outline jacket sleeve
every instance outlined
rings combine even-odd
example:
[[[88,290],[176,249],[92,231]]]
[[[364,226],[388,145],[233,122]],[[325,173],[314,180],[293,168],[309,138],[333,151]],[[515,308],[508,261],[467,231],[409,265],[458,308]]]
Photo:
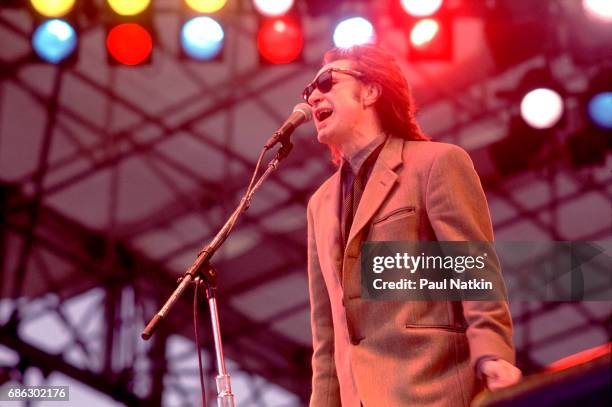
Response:
[[[308,267],[308,277],[311,312],[311,323],[313,347],[312,366],[313,373],[312,380],[312,391],[310,403],[310,407],[336,407],[341,405],[339,388],[334,359],[334,335],[330,301],[327,289],[320,268],[314,232],[314,221],[311,209],[311,204],[309,203],[307,212],[308,228],[308,253],[307,257]]]
[[[491,221],[485,195],[469,155],[461,148],[447,144],[437,155],[431,166],[427,183],[426,206],[429,219],[438,241],[470,241],[493,242],[493,234]],[[463,301],[462,306],[464,317],[467,323],[467,334],[470,350],[470,363],[475,369],[479,359],[485,357],[500,358],[515,364],[515,354],[512,342],[512,322],[506,301]],[[501,274],[500,266],[496,256],[490,256],[489,269]]]

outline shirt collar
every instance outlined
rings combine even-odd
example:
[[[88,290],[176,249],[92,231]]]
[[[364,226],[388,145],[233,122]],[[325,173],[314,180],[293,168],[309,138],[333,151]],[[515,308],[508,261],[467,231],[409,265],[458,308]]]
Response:
[[[383,144],[387,137],[386,133],[380,133],[375,137],[362,149],[352,156],[345,159],[345,167],[347,161],[353,173],[353,174],[357,174],[359,170],[369,156],[382,144]]]

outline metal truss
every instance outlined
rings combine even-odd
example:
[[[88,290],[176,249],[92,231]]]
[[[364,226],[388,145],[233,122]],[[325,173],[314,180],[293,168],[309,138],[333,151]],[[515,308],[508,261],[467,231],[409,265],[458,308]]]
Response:
[[[2,271],[3,297],[29,299],[25,301],[3,300],[8,311],[0,332],[0,343],[17,351],[23,357],[18,369],[36,366],[45,372],[58,371],[81,381],[129,405],[150,405],[161,399],[162,379],[175,356],[167,354],[165,343],[171,334],[192,337],[191,298],[184,298],[155,336],[151,345],[142,342],[139,335],[146,319],[152,315],[165,299],[169,288],[175,284],[169,273],[150,260],[139,257],[119,242],[110,247],[104,236],[88,230],[53,211],[41,209],[35,230],[29,229],[27,211],[13,212],[3,218],[2,238],[4,259]],[[247,320],[225,303],[220,303],[220,310],[229,357],[241,361],[238,368],[268,378],[305,397],[304,388],[296,384],[297,377],[308,382],[308,349],[293,344],[269,330],[266,321],[254,323]],[[44,318],[47,313],[56,317],[69,338],[56,355],[34,346],[20,335],[20,328]],[[76,320],[67,313],[71,300],[92,292],[99,292],[97,299]],[[202,331],[204,349],[210,352],[213,345],[203,306]],[[3,210],[7,202],[24,199],[11,194],[11,188],[3,188]],[[85,358],[77,363],[66,357],[76,347]],[[27,263],[16,271],[13,266],[26,250],[28,255]],[[172,385],[191,398],[199,388],[181,389],[178,381]],[[91,322],[102,313],[106,316],[92,333]],[[177,356],[177,362],[187,357],[194,361],[192,348],[189,355]],[[197,372],[194,365],[189,373],[196,378]]]
[[[108,82],[77,66],[53,69],[51,93],[45,92],[31,79],[21,75],[31,62],[23,55],[0,65],[0,113],[10,102],[2,90],[14,86],[47,114],[35,168],[0,187],[0,344],[18,353],[17,363],[0,367],[0,380],[23,379],[28,368],[37,367],[46,376],[57,371],[128,405],[197,404],[199,390],[192,338],[191,298],[183,298],[149,344],[140,340],[139,333],[146,320],[153,314],[176,285],[176,260],[193,254],[215,234],[243,190],[253,165],[248,151],[233,144],[239,118],[236,110],[250,103],[256,104],[264,119],[280,124],[285,110],[265,96],[317,70],[318,61],[307,61],[270,74],[269,67],[257,65],[245,69],[237,66],[240,43],[230,41],[224,68],[233,75],[211,84],[190,64],[177,64],[178,73],[197,84],[197,92],[183,95],[153,114],[117,90],[119,75],[112,71]],[[257,244],[237,254],[221,255],[214,263],[221,272],[219,309],[226,351],[233,363],[229,372],[248,384],[249,393],[242,400],[246,405],[265,406],[266,389],[272,382],[296,396],[287,398],[286,405],[305,404],[310,390],[310,348],[275,327],[277,322],[308,311],[308,301],[300,301],[255,319],[231,301],[281,279],[305,274],[305,222],[287,231],[271,227],[266,219],[298,207],[304,212],[308,197],[334,168],[322,158],[327,154],[321,146],[298,139],[294,153],[257,198],[270,203],[246,213],[236,231],[249,230],[257,237]],[[490,201],[510,207],[514,213],[494,223],[498,235],[524,221],[551,240],[605,239],[610,237],[609,223],[601,222],[601,228],[582,235],[561,230],[559,218],[562,209],[590,195],[612,202],[612,175],[594,167],[578,172],[566,164],[559,145],[552,147],[536,169],[510,178],[495,176],[482,178]],[[528,373],[542,367],[543,362],[536,356],[556,343],[589,330],[610,339],[610,304],[550,303],[546,304],[518,304],[513,308],[520,366]],[[432,133],[433,138],[462,144],[458,134],[487,119],[507,122],[510,101],[492,101],[491,92],[499,87],[497,73],[466,87],[460,96],[428,77],[427,72],[419,72],[423,87],[430,90],[421,111],[443,101],[453,112],[447,126]],[[155,179],[172,193],[172,198],[157,210],[123,223],[119,218],[120,185],[124,182],[121,166],[132,159],[139,158]],[[89,227],[49,204],[55,197],[105,172],[109,174],[109,195],[104,197],[108,215],[107,225],[101,229]],[[106,113],[110,119],[114,108],[127,111],[138,119],[117,129],[102,125],[60,98],[68,80],[91,90],[107,104]],[[223,177],[209,177],[160,146],[184,136],[195,145],[222,156]],[[178,246],[156,256],[137,246],[140,238],[153,232],[171,229],[177,220],[187,218],[203,223],[202,232],[183,240]],[[534,335],[534,322],[569,308],[579,321],[552,335]],[[252,15],[246,12],[227,22],[237,38],[252,38]],[[530,206],[514,192],[539,184],[546,186],[547,200]],[[51,318],[62,333],[62,338],[33,338],[37,321]],[[212,342],[207,320],[203,318],[201,330],[208,374],[212,377]],[[30,34],[18,22],[0,15],[0,29],[26,40]],[[74,151],[52,159],[53,139],[62,136]],[[225,122],[220,135],[201,129],[201,124],[220,116]],[[561,178],[579,186],[569,194],[556,188]],[[173,60],[173,51],[160,42],[158,59]],[[309,33],[305,43],[319,43],[326,32]],[[306,181],[292,182],[293,173],[307,173]],[[95,31],[97,22],[89,22],[82,33]],[[208,396],[214,401],[214,385],[208,382]],[[76,316],[73,303],[85,302]],[[292,287],[296,292],[307,289],[303,285]],[[188,188],[177,186],[177,179],[184,181]],[[182,345],[180,353],[169,343]]]

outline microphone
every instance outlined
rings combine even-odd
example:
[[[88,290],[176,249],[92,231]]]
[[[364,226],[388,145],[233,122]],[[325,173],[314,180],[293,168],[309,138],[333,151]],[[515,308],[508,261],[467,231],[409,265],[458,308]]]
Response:
[[[312,118],[312,111],[310,106],[305,103],[299,103],[294,108],[292,113],[279,129],[269,138],[265,145],[265,149],[269,149],[280,141],[289,137],[294,131],[300,125],[311,120]]]

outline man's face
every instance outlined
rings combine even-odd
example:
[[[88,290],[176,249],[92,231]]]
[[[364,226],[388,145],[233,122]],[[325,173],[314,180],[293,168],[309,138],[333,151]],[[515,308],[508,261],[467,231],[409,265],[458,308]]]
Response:
[[[339,146],[348,141],[363,119],[363,107],[361,101],[362,82],[357,78],[349,60],[337,60],[324,65],[317,74],[316,78],[331,68],[337,68],[341,71],[331,71],[332,83],[331,89],[324,94],[319,88],[314,89],[308,99],[308,103],[312,106],[318,141],[331,146]]]

